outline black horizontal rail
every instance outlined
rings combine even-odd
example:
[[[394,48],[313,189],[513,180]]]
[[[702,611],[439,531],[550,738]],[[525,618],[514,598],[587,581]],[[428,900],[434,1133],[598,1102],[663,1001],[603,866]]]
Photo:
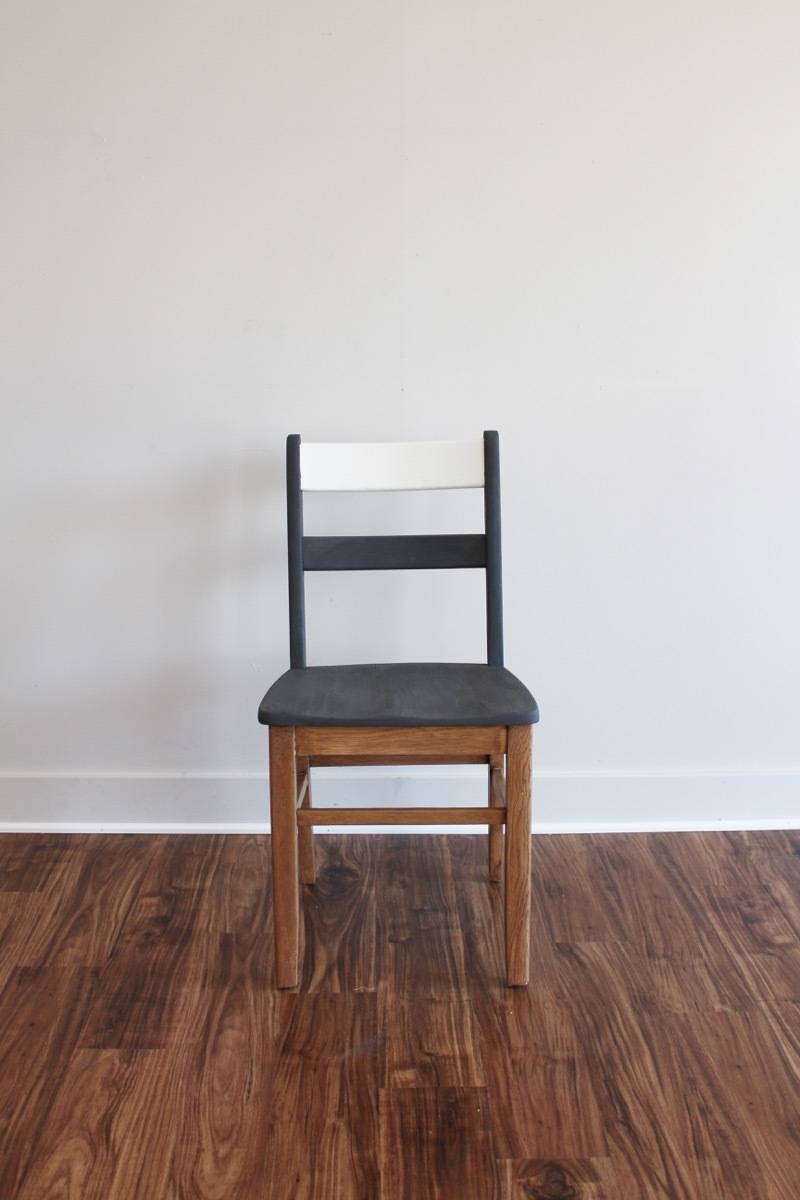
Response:
[[[486,540],[483,534],[460,535],[333,536],[328,537],[304,536],[302,542],[302,564],[305,571],[345,571],[360,570],[479,568],[486,567]]]

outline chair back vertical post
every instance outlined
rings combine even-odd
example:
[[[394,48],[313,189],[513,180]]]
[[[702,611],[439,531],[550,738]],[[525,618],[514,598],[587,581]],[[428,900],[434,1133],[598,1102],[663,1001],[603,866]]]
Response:
[[[499,459],[499,437],[497,431],[485,431],[484,435],[484,510],[486,549],[486,567],[485,572],[486,594],[487,660],[489,666],[504,666],[503,627],[500,474]]]
[[[286,454],[288,559],[289,618],[290,630],[290,664],[292,668],[306,667],[305,600],[303,553],[303,502],[301,486],[300,457],[300,434],[287,437]]]

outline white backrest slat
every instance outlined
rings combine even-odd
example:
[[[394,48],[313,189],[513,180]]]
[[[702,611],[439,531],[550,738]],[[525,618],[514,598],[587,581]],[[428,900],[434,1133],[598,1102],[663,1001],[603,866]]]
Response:
[[[482,438],[474,441],[408,442],[388,443],[300,443],[301,487],[303,491],[370,491],[425,490],[484,487],[484,446]]]

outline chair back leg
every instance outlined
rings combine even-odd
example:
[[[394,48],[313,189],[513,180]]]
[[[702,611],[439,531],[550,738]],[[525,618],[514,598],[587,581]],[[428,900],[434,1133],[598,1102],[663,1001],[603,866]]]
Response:
[[[503,840],[503,825],[490,825],[488,836],[488,874],[490,881],[497,882],[501,878],[504,849]],[[504,802],[503,755],[491,755],[488,772],[488,803],[490,807]]]
[[[316,868],[312,827],[301,825],[298,830],[299,856],[299,872],[301,884],[312,885],[316,882]],[[312,805],[310,759],[306,756],[297,756],[297,779],[298,793],[301,798],[297,809],[310,809]]]

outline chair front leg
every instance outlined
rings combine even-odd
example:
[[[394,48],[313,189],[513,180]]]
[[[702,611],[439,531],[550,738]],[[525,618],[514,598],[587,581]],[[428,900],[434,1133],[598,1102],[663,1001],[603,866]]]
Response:
[[[531,848],[531,770],[532,726],[510,726],[508,730],[506,790],[505,883],[505,932],[507,983],[511,986],[523,986],[528,984],[530,969]]]
[[[294,727],[271,726],[269,732],[271,833],[273,891],[274,946],[277,986],[282,989],[297,986],[299,973],[299,912],[298,833],[296,810],[297,794],[295,743]]]

